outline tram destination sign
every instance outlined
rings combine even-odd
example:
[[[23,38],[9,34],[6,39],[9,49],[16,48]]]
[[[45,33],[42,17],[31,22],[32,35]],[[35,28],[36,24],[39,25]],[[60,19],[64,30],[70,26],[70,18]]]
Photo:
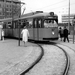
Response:
[[[50,15],[53,16],[54,16],[54,12],[50,12]]]
[[[46,18],[55,19],[58,17],[52,16],[54,17],[50,16]]]

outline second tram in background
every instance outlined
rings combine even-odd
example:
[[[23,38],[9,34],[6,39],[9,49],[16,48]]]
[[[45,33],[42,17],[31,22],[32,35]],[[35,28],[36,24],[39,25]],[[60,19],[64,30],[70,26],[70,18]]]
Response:
[[[20,18],[14,19],[13,23],[13,27],[11,24],[6,24],[6,26],[4,26],[5,34],[6,37],[10,37],[19,38],[19,35],[20,34],[20,36],[20,38],[22,38],[21,34],[21,31],[24,27],[25,26],[28,28],[30,35],[29,39],[38,41],[47,40],[58,40],[58,17],[55,13],[54,15],[54,12],[46,13],[42,12],[44,13],[39,13],[33,14],[29,16],[22,17]],[[20,33],[19,30],[19,24],[20,26]],[[20,23],[19,22],[20,20]]]

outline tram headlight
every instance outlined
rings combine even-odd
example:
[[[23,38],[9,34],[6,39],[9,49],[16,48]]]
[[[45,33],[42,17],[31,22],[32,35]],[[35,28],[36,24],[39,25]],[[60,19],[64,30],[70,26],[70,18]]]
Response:
[[[55,34],[53,30],[52,32],[53,36]]]

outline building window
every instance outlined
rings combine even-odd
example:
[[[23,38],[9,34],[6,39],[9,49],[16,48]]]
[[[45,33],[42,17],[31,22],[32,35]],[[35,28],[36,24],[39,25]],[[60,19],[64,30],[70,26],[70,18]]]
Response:
[[[1,16],[1,11],[0,14]]]
[[[1,3],[0,6],[1,8]]]
[[[10,6],[11,8],[11,5]]]
[[[11,12],[10,15],[11,17]]]
[[[8,5],[7,6],[8,8]]]

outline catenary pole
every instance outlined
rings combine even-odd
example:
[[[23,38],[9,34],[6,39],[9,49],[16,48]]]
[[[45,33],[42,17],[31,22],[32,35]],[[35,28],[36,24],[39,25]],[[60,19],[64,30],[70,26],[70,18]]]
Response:
[[[74,15],[73,24],[73,45],[74,43],[74,37],[75,25],[75,17]]]
[[[68,29],[70,32],[70,0],[69,0],[69,4],[68,15]]]

